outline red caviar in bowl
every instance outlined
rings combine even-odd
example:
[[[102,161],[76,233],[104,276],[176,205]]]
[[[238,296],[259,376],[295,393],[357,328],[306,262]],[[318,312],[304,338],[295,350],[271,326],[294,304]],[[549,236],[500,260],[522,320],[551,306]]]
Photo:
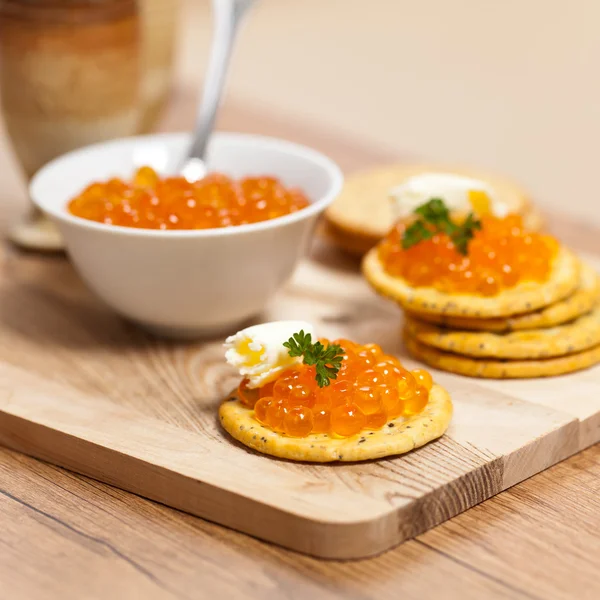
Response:
[[[106,224],[147,229],[170,230],[188,230],[227,227],[269,220],[295,212],[309,206],[309,201],[300,190],[287,188],[276,178],[263,176],[235,180],[224,175],[213,173],[195,183],[190,183],[181,177],[161,178],[151,167],[140,167],[130,183],[115,178],[103,183],[95,183],[89,186],[68,204],[69,213],[79,217]]]
[[[443,292],[492,296],[507,288],[511,288],[524,281],[542,282],[548,279],[559,245],[552,236],[525,231],[520,215],[510,215],[503,219],[491,216],[482,216],[481,221],[482,226],[469,242],[467,255],[460,254],[448,235],[439,233],[406,249],[402,248],[402,240],[406,225],[400,223],[392,230],[379,246],[379,256],[387,272],[391,275],[403,278],[413,287],[432,287]]]
[[[344,349],[344,358],[336,379],[331,381],[329,386],[319,387],[315,378],[315,367],[301,364],[284,372],[275,380],[256,390],[247,389],[247,379],[241,382],[237,393],[245,406],[254,407],[254,416],[263,425],[292,437],[305,437],[310,434],[329,434],[338,437],[349,437],[362,431],[379,429],[392,419],[417,414],[426,407],[433,382],[429,373],[421,369],[407,371],[395,357],[385,354],[377,344],[359,345],[344,339],[333,341]],[[324,345],[329,344],[328,340],[320,340]]]

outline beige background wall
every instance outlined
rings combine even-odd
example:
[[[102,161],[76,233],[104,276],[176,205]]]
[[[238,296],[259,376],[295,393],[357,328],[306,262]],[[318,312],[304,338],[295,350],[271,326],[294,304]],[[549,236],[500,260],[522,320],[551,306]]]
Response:
[[[379,148],[432,159],[465,162],[502,171],[524,181],[545,204],[600,223],[600,192],[596,177],[600,142],[600,0],[349,0],[260,0],[247,22],[235,54],[229,93],[235,100],[327,126],[362,139]],[[210,9],[207,0],[186,0],[179,70],[192,85],[203,73],[210,33]]]

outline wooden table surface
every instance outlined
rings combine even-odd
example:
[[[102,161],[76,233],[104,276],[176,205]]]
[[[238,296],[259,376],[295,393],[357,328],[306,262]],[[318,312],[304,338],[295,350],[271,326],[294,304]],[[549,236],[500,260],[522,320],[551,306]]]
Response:
[[[358,599],[489,598],[600,598],[600,448],[598,444],[391,551],[374,559],[346,563],[315,560],[256,540],[30,458],[0,448],[0,599],[187,598],[354,598]],[[221,128],[278,135],[314,146],[330,154],[347,171],[393,159],[370,150],[351,136],[316,129],[231,105],[222,113]],[[16,277],[50,267],[71,273],[61,257],[39,257],[4,246],[1,266]],[[551,226],[562,239],[578,249],[600,252],[599,233],[562,217],[551,219]],[[180,93],[164,123],[167,130],[188,127],[193,113],[191,94]],[[4,225],[24,196],[13,187],[5,193],[0,220]],[[56,286],[64,285],[64,280],[57,279]]]

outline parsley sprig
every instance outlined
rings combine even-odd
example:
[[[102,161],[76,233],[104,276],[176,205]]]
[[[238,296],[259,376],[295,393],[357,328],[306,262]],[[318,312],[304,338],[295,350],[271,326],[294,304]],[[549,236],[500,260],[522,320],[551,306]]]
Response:
[[[438,233],[444,233],[449,236],[460,254],[467,255],[469,242],[474,235],[475,230],[481,230],[481,221],[471,212],[463,222],[459,224],[453,222],[449,211],[443,200],[439,198],[432,198],[428,202],[417,207],[414,212],[419,218],[405,229],[402,239],[402,246],[405,250],[420,242],[431,238]]]
[[[342,347],[336,344],[325,346],[320,342],[312,343],[312,337],[310,333],[306,333],[302,330],[294,334],[288,341],[283,343],[284,347],[288,348],[288,354],[292,357],[303,357],[303,363],[307,365],[314,365],[316,369],[316,380],[319,387],[325,387],[329,385],[332,379],[336,379],[344,356],[344,351]]]

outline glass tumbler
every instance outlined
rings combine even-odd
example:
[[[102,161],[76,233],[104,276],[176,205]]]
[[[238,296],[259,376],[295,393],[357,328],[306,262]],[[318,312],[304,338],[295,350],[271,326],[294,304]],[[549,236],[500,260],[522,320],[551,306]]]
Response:
[[[136,134],[139,130],[141,75],[140,23],[137,2],[133,0],[0,0],[0,95],[4,120],[15,152],[27,178],[54,157],[79,147],[108,139]],[[62,249],[62,241],[51,223],[33,207],[28,216],[11,228],[10,237],[17,244],[31,249],[52,250]]]

